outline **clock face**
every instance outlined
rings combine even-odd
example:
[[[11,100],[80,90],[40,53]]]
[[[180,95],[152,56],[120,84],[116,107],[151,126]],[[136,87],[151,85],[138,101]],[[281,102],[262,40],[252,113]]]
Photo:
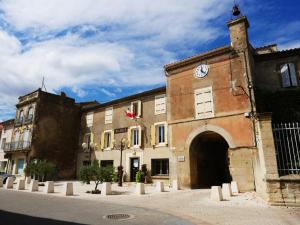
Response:
[[[194,73],[195,77],[199,78],[203,78],[204,77],[208,74],[209,68],[210,67],[206,64],[202,64],[200,65],[195,69]]]

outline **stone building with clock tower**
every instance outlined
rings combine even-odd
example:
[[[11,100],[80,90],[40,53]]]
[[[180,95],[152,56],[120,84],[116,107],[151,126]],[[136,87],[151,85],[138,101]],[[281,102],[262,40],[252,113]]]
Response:
[[[281,91],[285,96],[287,86],[291,92],[299,90],[299,49],[278,52],[276,45],[265,46],[261,48],[253,48],[248,39],[249,22],[245,16],[241,16],[227,23],[230,35],[230,44],[165,66],[165,70],[167,81],[166,93],[167,97],[167,115],[170,149],[172,153],[170,179],[177,179],[182,187],[191,188],[209,188],[214,185],[219,185],[233,181],[237,181],[240,191],[256,191],[268,201],[274,204],[280,204],[285,201],[294,204],[299,204],[300,198],[299,194],[300,168],[296,161],[294,162],[297,169],[289,172],[297,176],[288,180],[279,176],[276,155],[271,118],[270,114],[262,113],[266,111],[257,108],[262,99],[258,94],[260,90]],[[294,149],[294,157],[299,153],[299,149]],[[294,144],[300,144],[300,136],[297,140]],[[282,142],[282,138],[276,141]]]

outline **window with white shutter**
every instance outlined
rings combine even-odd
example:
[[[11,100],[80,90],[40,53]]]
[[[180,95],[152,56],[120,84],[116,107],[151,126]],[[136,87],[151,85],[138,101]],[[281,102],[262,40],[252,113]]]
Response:
[[[208,88],[204,88],[198,89],[194,91],[195,105],[195,117],[198,119],[200,119],[212,117],[214,116],[214,107],[213,98],[212,87],[206,87]]]
[[[166,113],[166,97],[164,93],[163,95],[161,95],[155,96],[155,115]]]
[[[93,113],[88,113],[86,116],[86,123],[87,127],[92,127],[93,123]]]
[[[110,108],[105,109],[105,124],[107,124],[112,123],[113,117],[113,108],[112,107]]]
[[[292,63],[287,63],[282,65],[281,64],[280,70],[282,83],[282,87],[289,87],[298,86],[297,78],[296,74],[295,65]]]

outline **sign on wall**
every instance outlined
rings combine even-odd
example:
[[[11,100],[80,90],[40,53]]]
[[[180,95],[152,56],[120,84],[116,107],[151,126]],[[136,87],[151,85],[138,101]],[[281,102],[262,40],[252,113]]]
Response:
[[[114,129],[114,134],[125,133],[129,130],[128,129],[127,127],[123,128],[120,128]]]
[[[177,158],[178,162],[184,162],[185,160],[185,156],[178,156]]]

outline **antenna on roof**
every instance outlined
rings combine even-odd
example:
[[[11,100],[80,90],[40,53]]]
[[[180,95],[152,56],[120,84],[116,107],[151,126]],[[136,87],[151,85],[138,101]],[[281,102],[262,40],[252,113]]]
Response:
[[[47,90],[45,84],[45,80],[44,75],[42,79],[42,84],[41,88],[43,91],[43,87],[44,89],[47,93]]]

